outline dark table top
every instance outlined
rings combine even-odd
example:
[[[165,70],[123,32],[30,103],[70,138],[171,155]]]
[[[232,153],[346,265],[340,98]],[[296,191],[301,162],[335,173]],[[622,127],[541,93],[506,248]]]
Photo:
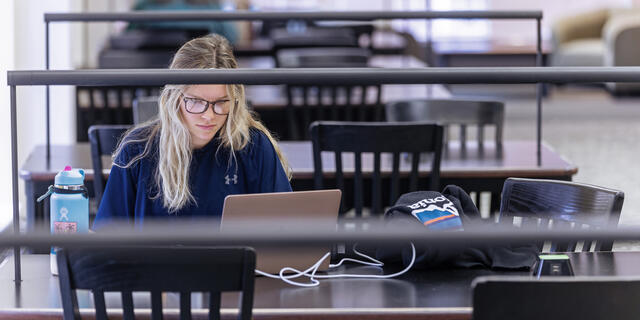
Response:
[[[471,281],[476,277],[484,275],[528,275],[528,272],[517,272],[470,269],[452,269],[446,270],[412,271],[398,278],[382,280],[362,279],[335,279],[322,281],[320,286],[312,288],[293,287],[278,280],[261,277],[256,279],[254,313],[256,318],[267,318],[275,316],[295,318],[307,315],[312,317],[329,316],[344,318],[351,316],[357,318],[387,315],[408,319],[420,317],[443,319],[469,319],[471,312]],[[16,285],[13,280],[13,258],[8,258],[0,267],[0,314],[11,315],[28,312],[35,314],[59,314],[61,305],[57,278],[49,273],[49,255],[23,255],[22,266],[23,283]],[[597,253],[569,253],[576,276],[640,276],[640,252],[601,252]],[[231,312],[229,308],[236,308],[238,299],[235,294],[223,296],[223,314]],[[87,292],[80,292],[78,297],[81,308],[92,307],[92,300]],[[177,308],[177,295],[168,294],[165,298],[167,308]],[[142,294],[133,297],[141,308],[148,307],[149,301]],[[358,268],[350,267],[349,272],[376,272],[364,267]],[[119,296],[106,299],[109,306],[117,307]],[[199,308],[199,300],[194,297],[192,304],[194,308]]]
[[[491,142],[485,142],[483,152],[479,152],[477,144],[473,141],[467,144],[466,152],[462,152],[459,144],[451,143],[441,162],[441,178],[492,178],[525,177],[533,178],[540,177],[570,177],[577,172],[578,168],[544,144],[542,151],[542,166],[537,166],[534,141],[504,141],[501,154],[497,152],[495,145]],[[27,180],[53,180],[55,174],[67,165],[77,168],[86,168],[86,180],[93,180],[93,174],[89,143],[79,143],[72,145],[52,145],[52,156],[51,161],[48,165],[45,158],[45,146],[37,146],[30,154],[20,170],[20,178]],[[313,155],[310,141],[282,141],[280,145],[293,170],[293,179],[313,179]],[[323,152],[323,166],[330,176],[335,167],[332,154]],[[353,172],[353,154],[343,154],[343,167],[346,173]],[[365,154],[363,161],[363,172],[372,172],[372,156]],[[390,172],[390,156],[382,159],[382,172]],[[430,163],[420,163],[421,174],[428,174],[430,170]],[[403,161],[400,168],[401,172],[407,172],[411,169],[409,161]],[[110,157],[103,157],[104,168],[111,168]],[[105,169],[103,174],[108,174],[110,169]]]

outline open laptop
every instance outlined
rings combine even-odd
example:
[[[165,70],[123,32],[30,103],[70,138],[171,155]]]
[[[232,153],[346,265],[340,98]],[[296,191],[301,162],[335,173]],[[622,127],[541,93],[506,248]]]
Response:
[[[261,231],[279,231],[291,226],[304,228],[306,226],[319,230],[336,231],[337,221],[341,197],[341,191],[337,189],[327,190],[231,195],[225,198],[222,215],[220,229],[225,230],[252,227],[259,227]],[[322,246],[302,247],[298,246],[284,247],[254,247],[257,254],[256,268],[264,272],[276,274],[284,267],[291,267],[300,270],[305,270],[314,264],[327,253],[331,251],[330,246]],[[261,221],[274,221],[291,222],[280,224],[263,224],[255,226],[251,223]],[[327,270],[330,259],[326,259],[318,270]]]

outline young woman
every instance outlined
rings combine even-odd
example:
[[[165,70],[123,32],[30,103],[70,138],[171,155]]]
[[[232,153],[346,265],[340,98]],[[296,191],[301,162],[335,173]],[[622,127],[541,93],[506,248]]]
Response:
[[[126,133],[114,155],[114,162],[93,227],[97,229],[114,221],[134,221],[136,226],[141,226],[144,220],[149,218],[220,217],[224,199],[229,194],[291,191],[289,167],[276,142],[264,125],[253,117],[246,104],[244,86],[236,84],[232,85],[203,84],[199,85],[165,85],[159,101],[159,119],[140,125]],[[189,41],[179,49],[170,65],[170,69],[185,69],[238,68],[229,42],[220,35],[210,35]]]

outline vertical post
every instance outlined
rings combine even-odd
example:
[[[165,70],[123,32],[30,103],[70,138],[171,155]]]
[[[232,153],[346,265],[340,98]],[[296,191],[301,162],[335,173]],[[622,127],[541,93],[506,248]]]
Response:
[[[50,93],[49,85],[46,86],[46,97],[45,95],[46,100],[45,104],[46,108],[46,160],[47,168],[51,167],[50,166],[50,161],[51,157],[50,152],[51,148],[50,141]],[[45,20],[45,65],[47,71],[50,67],[49,54],[49,22]]]
[[[536,136],[537,149],[536,153],[537,157],[537,165],[541,166],[542,159],[541,151],[542,129],[542,99],[543,83],[537,83],[536,91],[537,111],[537,138]],[[536,60],[536,67],[542,67],[541,30],[541,18],[536,19],[537,27],[536,25],[537,37]]]
[[[426,31],[425,38],[425,65],[432,67],[437,67],[434,65],[429,65],[430,62],[436,60],[431,58],[434,52],[433,47],[431,34],[432,28],[432,19],[426,19],[425,22]],[[433,96],[433,86],[436,84],[427,84],[427,97],[432,98]],[[425,3],[426,9],[427,13],[431,11],[431,0],[426,0]]]
[[[11,110],[11,137],[12,177],[13,207],[13,224],[14,234],[18,235],[20,231],[19,217],[18,176],[17,132],[17,120],[16,97],[16,86],[12,85],[10,88]],[[20,285],[21,279],[20,246],[14,246],[14,263],[15,279],[16,285]]]

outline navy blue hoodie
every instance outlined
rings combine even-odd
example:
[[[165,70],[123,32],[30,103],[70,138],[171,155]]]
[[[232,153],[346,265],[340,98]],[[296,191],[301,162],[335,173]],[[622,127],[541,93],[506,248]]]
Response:
[[[141,227],[145,219],[155,218],[168,219],[190,219],[209,217],[217,218],[221,216],[224,199],[227,195],[236,194],[292,191],[292,189],[273,146],[265,134],[256,129],[250,129],[250,141],[246,147],[236,152],[236,161],[229,162],[229,150],[223,147],[218,148],[221,141],[217,136],[201,149],[193,150],[189,176],[189,183],[195,202],[186,205],[178,211],[170,213],[163,205],[162,196],[152,199],[158,190],[154,179],[154,175],[158,161],[158,148],[157,139],[152,145],[150,154],[127,168],[113,166],[93,226],[94,231],[115,221],[133,221],[137,227]],[[135,156],[141,154],[144,148],[144,143],[128,143],[114,161],[119,164],[126,164]]]

